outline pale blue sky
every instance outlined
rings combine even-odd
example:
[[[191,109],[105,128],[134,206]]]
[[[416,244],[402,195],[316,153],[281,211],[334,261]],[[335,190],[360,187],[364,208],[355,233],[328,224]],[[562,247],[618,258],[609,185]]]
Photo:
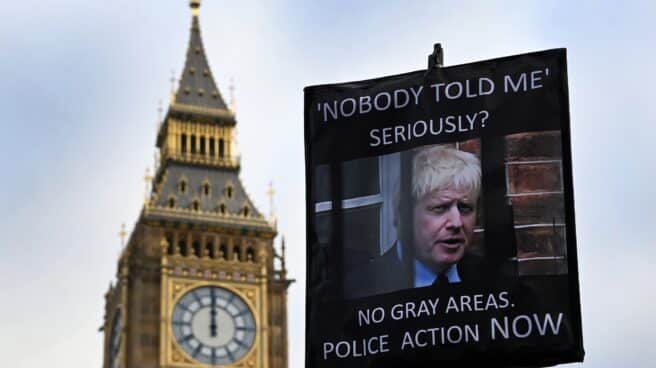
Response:
[[[280,231],[288,241],[290,275],[298,280],[290,289],[290,366],[303,366],[305,253],[302,88],[307,85],[370,78],[424,68],[434,41],[443,43],[447,65],[557,47],[568,47],[575,193],[587,367],[650,367],[656,359],[656,320],[652,313],[656,290],[652,283],[655,254],[654,240],[656,190],[653,181],[656,164],[651,151],[656,140],[653,65],[656,36],[653,25],[656,7],[653,2],[557,1],[474,2],[418,1],[269,2],[204,0],[201,10],[201,24],[209,60],[222,92],[227,98],[229,78],[235,77],[243,182],[259,208],[268,212],[267,185],[272,179],[278,193],[276,199]],[[0,26],[0,102],[2,137],[0,204],[7,214],[0,227],[5,240],[1,243],[0,276],[4,290],[0,311],[0,339],[3,361],[16,368],[52,366],[97,367],[102,363],[102,335],[96,331],[103,321],[103,294],[114,274],[120,244],[117,234],[121,223],[134,224],[143,200],[143,176],[145,168],[152,165],[158,100],[168,101],[171,69],[178,75],[184,60],[190,17],[186,0],[147,1],[26,0],[3,3]]]

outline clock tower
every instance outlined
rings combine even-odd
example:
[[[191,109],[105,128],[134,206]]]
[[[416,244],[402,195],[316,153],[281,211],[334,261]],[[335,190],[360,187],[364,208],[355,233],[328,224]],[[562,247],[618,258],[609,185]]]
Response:
[[[201,0],[191,0],[192,18],[190,36],[184,69],[177,89],[157,134],[156,145],[159,151],[159,158],[144,206],[119,258],[116,278],[105,295],[104,342],[103,368],[166,368],[235,367],[287,368],[287,289],[292,281],[286,275],[283,239],[281,252],[276,251],[273,244],[277,233],[274,219],[266,219],[252,203],[239,178],[240,158],[235,149],[234,130],[237,123],[234,112],[226,104],[216,84],[204,51],[198,15]]]

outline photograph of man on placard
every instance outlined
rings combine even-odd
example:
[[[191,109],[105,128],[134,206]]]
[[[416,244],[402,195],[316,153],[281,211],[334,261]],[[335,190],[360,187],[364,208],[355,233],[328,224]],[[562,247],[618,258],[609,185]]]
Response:
[[[479,257],[468,253],[468,249],[473,242],[478,210],[481,185],[481,171],[480,160],[473,154],[465,151],[443,146],[429,146],[415,150],[412,160],[412,176],[409,199],[412,222],[408,223],[403,217],[399,203],[402,196],[398,185],[393,201],[395,210],[394,225],[399,235],[403,233],[402,227],[410,225],[411,239],[407,245],[399,239],[384,253],[356,270],[346,273],[344,288],[345,296],[349,298],[378,294],[402,289],[460,282],[478,279],[476,265],[480,263]]]
[[[412,195],[414,268],[414,288],[439,283],[457,283],[466,278],[468,270],[460,264],[466,254],[466,250],[473,240],[481,183],[481,171],[480,162],[476,156],[467,152],[438,146],[420,150],[413,159]]]
[[[476,285],[493,282],[495,277],[509,278],[536,275],[567,274],[563,194],[562,190],[560,133],[553,131],[509,135],[503,138],[505,148],[496,171],[485,172],[480,139],[418,147],[407,151],[346,161],[337,166],[341,172],[341,212],[336,219],[332,201],[336,184],[327,165],[317,165],[315,187],[316,235],[339,272],[343,272],[341,295],[346,300],[419,287],[464,283]],[[502,175],[503,185],[491,193],[484,194],[486,175]],[[484,208],[484,197],[504,204],[504,208]],[[484,211],[494,222],[488,234]],[[339,233],[335,233],[334,223],[338,217],[341,223]],[[502,240],[494,237],[494,231],[506,234]],[[497,223],[504,215],[508,215],[501,228]],[[331,236],[338,240],[331,243]]]

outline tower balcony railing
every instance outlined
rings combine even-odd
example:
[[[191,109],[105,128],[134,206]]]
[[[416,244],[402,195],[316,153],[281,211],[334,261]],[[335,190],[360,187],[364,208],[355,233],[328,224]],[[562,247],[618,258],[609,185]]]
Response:
[[[250,228],[257,229],[261,231],[277,231],[277,224],[263,217],[244,216],[239,214],[223,213],[215,211],[194,210],[190,208],[174,208],[156,203],[156,197],[144,203],[143,212],[145,216],[151,216],[162,219],[170,218],[175,219],[185,219],[197,222],[209,224],[217,224],[233,226],[240,228]]]
[[[181,152],[170,149],[163,149],[161,152],[161,156],[164,161],[170,159],[177,161],[180,161],[188,163],[213,166],[223,168],[240,168],[240,155],[230,156],[221,156],[215,153],[211,156],[210,152],[202,153],[197,153]]]

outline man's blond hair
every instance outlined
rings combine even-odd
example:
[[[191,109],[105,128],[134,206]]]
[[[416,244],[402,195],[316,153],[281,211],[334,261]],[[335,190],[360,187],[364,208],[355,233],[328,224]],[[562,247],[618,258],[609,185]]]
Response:
[[[473,199],[477,201],[481,187],[481,168],[479,159],[473,154],[468,152],[442,146],[433,146],[421,149],[416,154],[413,160],[413,169],[412,192],[413,198],[416,200],[429,193],[438,190],[451,189],[472,195]]]
[[[435,190],[452,189],[465,193],[471,194],[474,201],[478,200],[481,187],[481,169],[479,159],[473,154],[455,149],[442,146],[429,146],[417,149],[413,162],[412,186],[411,190],[414,201]],[[400,194],[400,185],[398,186],[393,199],[393,205],[396,211],[393,219],[393,223],[397,230],[401,231]]]

